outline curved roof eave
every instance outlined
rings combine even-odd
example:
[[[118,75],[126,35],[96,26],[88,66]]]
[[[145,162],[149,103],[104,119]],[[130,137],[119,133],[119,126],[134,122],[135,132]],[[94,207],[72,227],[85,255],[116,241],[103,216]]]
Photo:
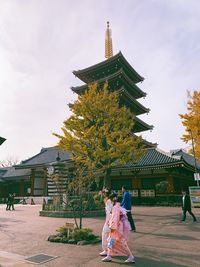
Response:
[[[141,114],[144,113],[149,113],[150,111],[150,109],[145,107],[130,95],[128,91],[124,88],[124,86],[120,89],[116,91],[120,93],[121,93],[127,97],[129,100],[130,98],[130,101],[134,103],[138,108],[139,109],[143,111]]]
[[[118,62],[121,58],[121,62],[128,71],[134,74],[137,78],[137,82],[140,82],[144,80],[144,78],[138,74],[135,70],[128,62],[123,55],[121,51],[120,50],[117,54],[112,57],[101,62],[91,66],[84,69],[79,70],[75,71],[75,69],[72,73],[76,76],[81,79],[81,76],[91,71],[94,71],[96,69],[103,68],[110,63],[112,63],[117,60]]]
[[[152,125],[150,125],[146,123],[137,117],[135,117],[135,119],[136,123],[142,125],[143,127],[149,129],[147,130],[151,130],[155,127]]]
[[[145,97],[146,95],[146,93],[139,88],[127,75],[122,68],[121,69],[114,73],[110,75],[100,79],[97,82],[100,84],[106,83],[105,82],[110,80],[111,81],[117,78],[118,77],[120,79],[124,79],[128,86],[137,92],[137,94],[135,96],[136,100],[138,98]],[[87,89],[88,85],[89,84],[84,84],[84,85],[73,87],[71,87],[71,90],[76,93],[78,94],[79,92],[81,93],[85,91]],[[95,81],[94,82],[95,84]]]

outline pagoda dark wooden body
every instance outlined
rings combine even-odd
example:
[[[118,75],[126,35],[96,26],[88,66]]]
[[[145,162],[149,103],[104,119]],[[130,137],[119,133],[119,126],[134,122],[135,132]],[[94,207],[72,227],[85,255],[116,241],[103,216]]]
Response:
[[[149,109],[143,106],[138,100],[139,99],[146,96],[146,93],[139,88],[137,84],[145,79],[139,75],[128,62],[125,58],[121,52],[108,59],[104,61],[90,67],[77,71],[73,71],[73,74],[86,84],[81,86],[71,87],[71,88],[75,93],[80,94],[84,93],[87,88],[89,84],[97,82],[100,86],[107,82],[108,82],[108,89],[111,91],[117,91],[120,95],[120,105],[124,105],[130,109],[135,115],[135,123],[133,129],[133,134],[153,129],[153,126],[146,123],[142,120],[137,117],[139,115],[144,114],[149,112]],[[157,145],[144,141],[148,147],[156,146]]]

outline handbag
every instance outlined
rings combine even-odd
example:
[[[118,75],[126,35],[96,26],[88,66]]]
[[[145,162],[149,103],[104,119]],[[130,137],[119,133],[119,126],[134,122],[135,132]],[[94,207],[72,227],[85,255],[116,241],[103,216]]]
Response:
[[[116,242],[116,239],[111,237],[109,237],[108,240],[108,245],[107,245],[109,249],[112,249]]]

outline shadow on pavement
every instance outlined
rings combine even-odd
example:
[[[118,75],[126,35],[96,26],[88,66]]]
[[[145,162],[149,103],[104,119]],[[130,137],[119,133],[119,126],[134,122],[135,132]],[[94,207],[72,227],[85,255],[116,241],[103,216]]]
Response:
[[[199,238],[197,238],[190,236],[182,235],[166,234],[160,234],[149,232],[151,233],[142,232],[137,231],[137,233],[144,235],[156,236],[159,237],[167,239],[183,240],[199,240]]]
[[[0,223],[5,222],[10,222],[19,223],[23,223],[26,221],[19,220],[12,218],[14,219],[10,218],[7,218],[3,217],[5,218],[0,218]]]
[[[103,265],[115,266],[128,266],[145,267],[181,267],[188,267],[188,265],[180,264],[173,263],[168,261],[163,261],[155,260],[147,258],[141,257],[136,257],[136,261],[135,264],[131,263],[126,263],[124,262],[126,258],[122,257],[113,257],[112,262],[107,263],[103,262],[102,263],[102,267]]]

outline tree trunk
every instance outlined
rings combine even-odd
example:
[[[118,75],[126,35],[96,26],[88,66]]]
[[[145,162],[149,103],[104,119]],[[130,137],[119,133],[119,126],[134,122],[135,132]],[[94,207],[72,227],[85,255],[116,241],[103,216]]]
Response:
[[[111,188],[111,168],[107,168],[105,171],[104,182],[104,187],[109,188]]]
[[[83,199],[82,197],[82,193],[81,191],[80,202],[80,212],[79,216],[80,214],[79,220],[80,218],[79,223],[79,229],[82,229],[82,225],[83,211],[83,207],[82,203]]]

